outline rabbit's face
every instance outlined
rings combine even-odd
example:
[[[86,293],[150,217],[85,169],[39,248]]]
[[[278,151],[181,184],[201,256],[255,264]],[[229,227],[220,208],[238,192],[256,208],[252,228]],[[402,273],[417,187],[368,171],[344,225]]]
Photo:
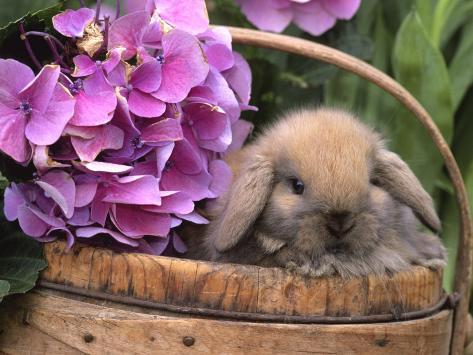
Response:
[[[281,240],[307,254],[317,257],[326,253],[337,255],[355,255],[367,253],[376,246],[380,224],[377,206],[383,203],[387,193],[370,183],[375,157],[375,148],[379,139],[377,135],[355,121],[339,120],[332,115],[326,117],[322,116],[312,125],[290,125],[281,128],[282,136],[277,144],[281,144],[278,153],[273,156],[274,186],[266,206],[256,224],[257,228],[273,239]],[[297,136],[297,140],[288,140],[288,136]]]

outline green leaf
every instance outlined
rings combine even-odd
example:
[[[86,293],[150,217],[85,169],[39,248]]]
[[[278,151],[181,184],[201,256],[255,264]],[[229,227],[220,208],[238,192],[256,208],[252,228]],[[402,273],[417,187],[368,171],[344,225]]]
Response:
[[[416,12],[412,11],[406,18],[401,26],[396,37],[393,54],[393,66],[396,80],[412,93],[428,111],[448,142],[451,138],[453,125],[453,106],[448,71],[443,57],[439,49],[431,42],[427,33]],[[432,193],[437,179],[443,166],[443,162],[426,130],[412,117],[404,117],[397,122],[397,128],[394,134],[394,142],[395,148],[408,163],[422,182],[428,192]],[[403,116],[408,116],[407,111],[403,110]]]
[[[14,233],[0,238],[0,280],[9,283],[10,287],[8,294],[19,293],[23,293],[33,288],[37,280],[40,271],[48,266],[42,256],[42,248],[41,244],[28,237],[21,233]]]
[[[7,296],[9,292],[10,288],[10,286],[9,282],[4,280],[0,280],[0,302],[2,301],[3,297]]]
[[[452,84],[452,90],[453,102],[455,109],[459,105],[469,87],[473,82],[473,21],[468,22],[462,30],[462,36],[456,52],[450,64],[449,72]]]
[[[52,21],[52,17],[62,10],[65,1],[59,1],[58,3],[45,9],[38,11],[34,13],[29,13],[17,20],[12,22],[5,26],[0,28],[0,46],[2,46],[5,40],[10,36],[18,32],[18,27],[19,23],[23,21],[26,27],[33,26],[33,25],[38,26],[38,25],[44,28],[51,26]],[[44,3],[51,3],[51,1],[48,1]],[[27,8],[31,10],[31,5]],[[31,1],[27,2],[31,4]]]
[[[445,47],[456,40],[451,41],[452,37],[461,26],[470,21],[473,15],[473,0],[465,0],[456,2],[456,6],[452,10],[449,18],[444,25],[442,30],[440,39],[441,47]]]
[[[442,33],[447,23],[458,4],[459,0],[438,0],[437,4],[435,8],[434,15],[432,22],[431,38],[435,46],[439,47],[441,43]]]
[[[29,12],[35,12],[53,5],[57,3],[57,0],[33,0],[35,1],[27,0],[15,0],[15,6],[3,6],[0,15],[0,27],[10,22],[15,20]]]
[[[428,33],[431,33],[433,18],[435,2],[437,2],[434,0],[415,0],[415,3],[416,9]]]

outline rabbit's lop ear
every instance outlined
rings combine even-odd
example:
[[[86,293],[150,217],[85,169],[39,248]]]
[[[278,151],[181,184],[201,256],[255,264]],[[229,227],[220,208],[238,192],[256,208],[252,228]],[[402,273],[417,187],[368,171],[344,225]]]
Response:
[[[261,156],[257,155],[247,164],[245,164],[231,187],[227,197],[227,201],[222,214],[217,217],[215,221],[216,228],[213,231],[213,244],[217,251],[223,253],[235,247],[248,233],[263,210],[272,191],[273,179],[273,170],[271,162]]]
[[[422,223],[435,232],[441,231],[441,224],[438,216],[435,210],[432,199],[429,195],[423,188],[421,184],[414,174],[407,165],[397,154],[382,149],[377,152],[377,156],[374,171],[374,180],[383,188],[390,193],[392,197],[411,208],[415,214],[422,222]]]

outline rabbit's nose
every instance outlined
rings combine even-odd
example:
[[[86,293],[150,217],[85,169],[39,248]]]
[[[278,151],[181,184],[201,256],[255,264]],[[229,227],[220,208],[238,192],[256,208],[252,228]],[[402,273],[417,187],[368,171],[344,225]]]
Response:
[[[327,229],[333,236],[337,238],[341,238],[353,229],[355,223],[350,213],[345,211],[340,212],[334,212],[330,213],[327,217]]]

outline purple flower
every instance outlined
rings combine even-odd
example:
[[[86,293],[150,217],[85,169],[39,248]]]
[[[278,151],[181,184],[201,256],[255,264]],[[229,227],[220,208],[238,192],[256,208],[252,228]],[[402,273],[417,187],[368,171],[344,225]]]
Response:
[[[154,0],[154,8],[155,6],[154,14],[158,16],[169,25],[195,35],[206,31],[209,25],[209,20],[207,12],[206,5],[204,0],[180,0],[179,4],[177,7],[175,0]]]
[[[275,32],[282,32],[292,20],[301,28],[307,32],[315,36],[319,36],[334,26],[338,18],[347,20],[352,18],[360,6],[361,0],[260,0],[256,1],[252,0],[234,0],[240,5],[243,12],[251,23],[260,29]]]
[[[54,17],[53,24],[57,31],[70,39],[47,37],[56,65],[45,65],[36,77],[30,68],[14,60],[0,60],[0,149],[25,166],[32,161],[36,171],[31,182],[11,185],[6,191],[4,209],[8,220],[17,220],[25,233],[42,242],[52,241],[60,235],[66,236],[68,248],[77,240],[120,250],[170,255],[185,252],[186,247],[174,230],[183,222],[205,224],[207,220],[195,211],[195,201],[215,198],[225,192],[231,179],[231,171],[222,158],[228,150],[240,148],[253,126],[238,119],[242,110],[253,109],[249,104],[251,93],[251,71],[245,60],[232,50],[231,36],[225,28],[209,28],[205,0],[138,0],[133,3],[136,11],[108,22],[91,9],[68,10]],[[41,66],[25,39],[28,51],[37,67]],[[285,6],[284,0],[274,0]],[[105,54],[104,42],[109,47]]]
[[[112,237],[117,242],[135,247],[139,246],[139,242],[135,240],[128,238],[122,234],[105,228],[97,227],[84,227],[76,229],[76,233],[77,237],[82,238],[90,238],[94,237],[98,235],[108,235]]]
[[[44,194],[40,188],[30,184],[17,184],[13,183],[10,187],[5,190],[4,201],[4,209],[5,217],[10,221],[18,220],[21,228],[26,234],[32,237],[37,238],[43,237],[50,228],[65,227],[64,221],[59,218],[52,215],[54,204],[52,200],[45,197]]]
[[[164,22],[163,26],[180,29],[195,35],[205,32],[209,26],[209,20],[205,2],[204,0],[183,0],[179,2],[178,7],[175,0],[126,0],[124,3],[125,13],[131,13],[144,10],[153,15],[156,22]]]
[[[33,163],[38,173],[38,175],[42,175],[50,169],[55,168],[63,168],[70,167],[70,164],[66,164],[55,161],[49,156],[49,146],[35,146],[33,156]]]
[[[114,70],[120,62],[122,53],[124,50],[124,48],[115,48],[107,53],[107,59],[104,61],[93,61],[89,56],[85,55],[79,55],[74,57],[73,60],[75,67],[74,71],[71,75],[74,77],[82,77],[91,75],[101,68],[108,74]]]
[[[165,112],[166,106],[164,102],[150,94],[157,91],[161,84],[161,79],[162,73],[160,64],[156,60],[152,60],[139,65],[131,74],[130,79],[126,85],[126,88],[122,92],[123,96],[127,97],[130,111],[139,116],[146,117],[159,117]]]
[[[143,47],[143,39],[151,20],[150,14],[146,11],[137,11],[121,17],[114,21],[110,27],[109,31],[108,48],[109,50],[120,47],[126,48],[123,54],[123,60],[128,60],[137,54],[138,50]]]
[[[204,81],[209,71],[209,66],[201,46],[197,38],[183,31],[175,29],[165,34],[162,39],[162,54],[160,54],[154,59],[149,57],[145,60],[155,60],[161,65],[162,75],[161,84],[156,92],[152,93],[153,96],[167,103],[177,103],[185,99],[191,89]]]
[[[80,160],[88,162],[94,161],[101,152],[107,150],[116,150],[121,149],[123,145],[124,135],[123,131],[119,128],[112,125],[107,125],[95,127],[79,127],[70,125],[66,128],[65,133],[71,136],[71,143]]]
[[[231,35],[227,29],[223,27],[217,27],[206,31],[206,32],[199,36],[199,39],[204,40],[204,50],[209,63],[214,67],[220,71],[223,71],[231,68],[235,62],[235,57],[232,51],[232,40]]]
[[[70,175],[63,171],[58,170],[54,171],[51,171],[46,174],[36,181],[36,184],[42,188],[46,197],[51,198],[59,207],[63,214],[67,218],[71,218],[74,213],[75,200],[76,190],[74,181]]]
[[[52,18],[54,28],[60,33],[66,37],[81,38],[83,37],[85,28],[94,20],[95,12],[94,10],[87,8],[81,8],[77,10],[66,9],[68,10],[56,15]]]
[[[212,193],[209,189],[212,178],[204,166],[203,160],[196,143],[192,141],[192,136],[156,149],[158,174],[163,189],[170,191],[179,191],[184,193],[194,201],[198,201],[208,197],[212,197]]]
[[[196,140],[200,147],[217,152],[224,152],[232,142],[232,134],[230,121],[226,113],[218,106],[206,103],[193,102],[184,106],[185,117],[184,121],[194,134]]]
[[[147,119],[140,125],[140,129],[136,127],[135,123],[130,114],[125,100],[121,98],[113,120],[112,122],[123,130],[125,134],[122,148],[114,152],[107,152],[105,160],[116,163],[124,163],[137,160],[152,151],[154,147],[166,145],[168,143],[183,139],[183,135],[181,126],[179,120],[170,118],[164,119],[160,119],[156,121]]]
[[[27,162],[31,157],[32,152],[30,144],[41,145],[51,145],[59,139],[65,126],[72,116],[74,109],[75,101],[66,89],[58,83],[59,67],[50,65],[44,67],[35,78],[30,68],[23,64],[11,59],[4,60],[0,58],[0,149],[18,162]]]
[[[68,81],[69,90],[76,99],[76,107],[72,118],[70,124],[77,126],[97,126],[110,122],[117,104],[117,99],[114,89],[107,81],[102,70],[98,70],[85,79],[79,78],[74,81]]]

